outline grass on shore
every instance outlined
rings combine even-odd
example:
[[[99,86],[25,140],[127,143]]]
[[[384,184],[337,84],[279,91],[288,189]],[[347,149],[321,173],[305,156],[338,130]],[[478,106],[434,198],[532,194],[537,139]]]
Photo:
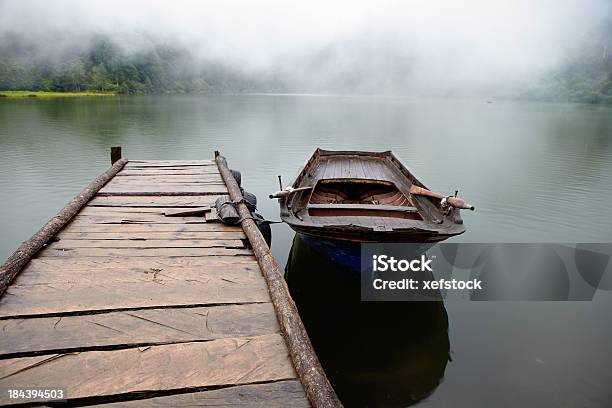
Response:
[[[89,91],[79,92],[58,92],[36,91],[0,91],[0,97],[17,98],[45,98],[68,97],[78,97],[107,96],[114,96],[117,94],[113,92],[93,92]]]

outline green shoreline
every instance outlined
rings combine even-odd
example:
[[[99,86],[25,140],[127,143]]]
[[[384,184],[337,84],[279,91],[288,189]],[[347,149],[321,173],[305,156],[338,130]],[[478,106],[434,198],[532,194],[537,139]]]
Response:
[[[93,92],[89,91],[79,92],[58,92],[36,91],[0,91],[0,98],[6,97],[7,98],[41,98],[74,97],[88,97],[111,96],[115,96],[118,95],[114,92]]]

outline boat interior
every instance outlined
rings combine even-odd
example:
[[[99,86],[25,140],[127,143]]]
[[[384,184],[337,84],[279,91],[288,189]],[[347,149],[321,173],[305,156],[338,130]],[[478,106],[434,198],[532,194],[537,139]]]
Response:
[[[323,217],[342,216],[363,216],[386,217],[421,220],[422,218],[410,200],[390,181],[366,179],[336,178],[319,180],[311,193],[308,204],[308,215],[313,216]]]

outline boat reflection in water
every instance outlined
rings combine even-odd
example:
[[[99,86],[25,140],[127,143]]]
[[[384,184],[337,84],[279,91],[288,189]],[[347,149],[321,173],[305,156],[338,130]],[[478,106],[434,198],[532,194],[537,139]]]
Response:
[[[443,377],[449,357],[448,320],[443,301],[385,302],[360,302],[360,280],[343,265],[333,261],[317,252],[300,234],[296,233],[286,266],[285,278],[321,363],[340,398],[346,406],[395,407],[412,405],[425,398],[435,390]]]

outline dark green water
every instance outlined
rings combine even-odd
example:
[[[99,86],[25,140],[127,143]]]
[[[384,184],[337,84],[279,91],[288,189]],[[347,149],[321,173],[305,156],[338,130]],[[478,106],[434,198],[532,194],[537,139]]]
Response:
[[[499,102],[488,104],[481,100],[420,100],[401,98],[321,96],[166,96],[150,97],[37,100],[0,100],[0,257],[6,257],[109,164],[109,146],[122,145],[127,158],[192,159],[211,158],[215,149],[221,150],[232,167],[243,171],[243,185],[260,198],[260,210],[268,219],[278,219],[277,205],[265,197],[277,188],[276,174],[283,174],[287,183],[316,147],[334,149],[393,150],[429,187],[445,193],[460,189],[460,194],[478,207],[476,213],[463,213],[468,232],[455,240],[469,242],[612,242],[612,107],[524,102]],[[612,291],[598,291],[593,302],[495,302],[449,303],[444,306],[448,319],[448,340],[452,358],[429,396],[419,402],[423,406],[439,407],[452,406],[479,407],[501,406],[612,407]],[[286,262],[293,235],[284,225],[273,228],[273,252],[282,266]],[[385,392],[399,405],[409,405],[419,398],[406,399],[405,385],[391,382]],[[394,377],[419,378],[419,372],[408,374],[396,369]],[[347,332],[347,342],[359,341]],[[426,361],[414,367],[427,369]]]

